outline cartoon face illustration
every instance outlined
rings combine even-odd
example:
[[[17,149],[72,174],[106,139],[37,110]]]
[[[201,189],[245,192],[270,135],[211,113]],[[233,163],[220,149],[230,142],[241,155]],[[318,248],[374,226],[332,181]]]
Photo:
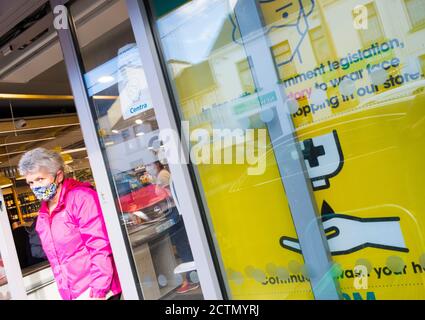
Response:
[[[292,62],[297,56],[301,64],[303,62],[300,50],[302,45],[308,34],[309,29],[309,23],[308,19],[314,11],[315,5],[315,0],[259,0],[260,6],[266,25],[266,34],[275,29],[291,28],[291,32],[295,32],[299,35],[295,44],[291,44],[292,50],[292,55],[286,60],[279,62],[278,67]],[[230,16],[233,27],[233,41],[239,44],[242,44],[241,40],[236,36],[239,32],[236,21]]]
[[[300,26],[301,23],[304,22],[308,24],[307,18],[312,14],[315,7],[315,0],[260,0],[261,8],[265,21],[266,25],[272,28],[295,27]]]
[[[312,14],[315,7],[315,0],[263,0],[260,1],[266,25],[268,26],[268,32],[274,29],[290,28],[297,32],[299,36],[295,45],[293,44],[292,56],[288,59],[279,63],[278,67],[290,63],[297,56],[301,64],[303,62],[300,49],[309,31],[309,24],[308,17]]]

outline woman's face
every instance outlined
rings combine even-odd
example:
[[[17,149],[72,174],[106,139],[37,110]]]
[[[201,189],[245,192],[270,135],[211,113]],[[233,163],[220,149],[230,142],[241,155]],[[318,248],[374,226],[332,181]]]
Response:
[[[29,186],[33,188],[38,187],[45,187],[54,182],[55,182],[55,176],[54,176],[46,170],[41,169],[37,172],[28,174],[25,176],[26,180]],[[57,178],[56,183],[60,183],[63,179],[63,174],[60,170],[57,175]]]

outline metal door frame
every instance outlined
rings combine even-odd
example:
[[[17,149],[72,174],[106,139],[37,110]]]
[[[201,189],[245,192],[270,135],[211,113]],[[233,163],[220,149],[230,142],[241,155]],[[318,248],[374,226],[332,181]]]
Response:
[[[13,300],[27,300],[27,295],[22,273],[14,241],[5,203],[2,190],[0,188],[0,252],[4,265],[8,289]]]

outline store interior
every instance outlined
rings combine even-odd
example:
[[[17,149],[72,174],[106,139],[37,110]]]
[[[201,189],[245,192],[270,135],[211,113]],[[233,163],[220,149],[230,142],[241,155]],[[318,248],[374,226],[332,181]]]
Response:
[[[24,177],[20,176],[17,168],[20,157],[27,151],[39,147],[57,151],[61,154],[65,164],[66,175],[73,178],[94,183],[79,123],[70,89],[67,80],[65,67],[63,61],[25,83],[15,83],[0,81],[0,184],[9,218],[13,231],[20,261],[24,276],[46,265],[41,259],[31,259],[27,249],[23,244],[25,233],[33,228],[33,224],[37,216],[40,203],[35,197],[28,186]]]

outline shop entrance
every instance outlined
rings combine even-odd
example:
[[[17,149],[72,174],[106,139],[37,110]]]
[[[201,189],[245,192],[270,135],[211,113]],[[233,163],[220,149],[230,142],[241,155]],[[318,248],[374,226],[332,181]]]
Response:
[[[65,176],[84,182],[88,182],[95,186],[79,121],[66,74],[65,66],[63,61],[49,65],[34,67],[31,75],[27,74],[29,81],[20,81],[21,77],[11,74],[0,82],[0,184],[4,208],[7,215],[7,226],[11,231],[12,237],[7,244],[11,251],[15,247],[21,273],[24,281],[25,291],[30,299],[59,299],[52,272],[35,227],[41,202],[35,197],[24,177],[20,176],[17,168],[19,160],[24,153],[35,148],[43,148],[60,153],[65,165]],[[40,59],[47,59],[45,53],[40,53]],[[34,66],[38,63],[30,59],[29,64]]]

